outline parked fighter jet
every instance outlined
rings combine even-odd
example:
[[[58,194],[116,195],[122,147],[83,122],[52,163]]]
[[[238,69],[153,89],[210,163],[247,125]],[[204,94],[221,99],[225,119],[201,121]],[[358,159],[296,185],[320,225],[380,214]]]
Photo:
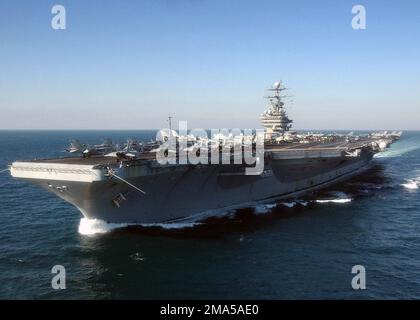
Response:
[[[89,157],[95,155],[104,155],[116,150],[116,148],[110,139],[106,139],[103,143],[98,145],[90,146],[86,144],[82,144],[79,140],[74,140],[70,142],[70,146],[66,151],[70,153],[75,153],[80,154],[84,157]]]

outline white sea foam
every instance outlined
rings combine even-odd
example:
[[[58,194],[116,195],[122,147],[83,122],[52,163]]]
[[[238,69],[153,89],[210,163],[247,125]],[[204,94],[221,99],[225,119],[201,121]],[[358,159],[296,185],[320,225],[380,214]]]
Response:
[[[349,198],[347,199],[332,199],[320,200],[316,200],[317,203],[348,203],[352,201],[353,200]]]
[[[292,208],[298,203],[296,202],[292,201],[294,202],[282,202],[282,205],[288,207],[288,208]]]
[[[147,223],[143,224],[127,223],[108,223],[102,220],[98,219],[93,219],[83,218],[80,220],[78,232],[83,235],[88,235],[103,234],[114,230],[131,226],[152,227],[159,227],[165,229],[180,229],[194,227],[201,224],[195,221],[191,221],[167,223]]]
[[[318,203],[337,203],[342,204],[351,202],[354,199],[348,198],[338,198],[336,199],[319,199],[315,201]]]
[[[351,202],[353,200],[350,196],[345,193],[341,191],[334,191],[336,192],[332,192],[332,199],[319,199],[314,202],[321,203],[335,203],[342,204]]]
[[[88,235],[101,234],[106,233],[119,228],[123,228],[128,226],[131,224],[123,223],[108,223],[102,220],[98,219],[93,219],[83,218],[80,220],[78,232],[83,235]]]
[[[398,157],[405,154],[406,153],[416,150],[420,148],[419,146],[410,146],[408,147],[407,147],[395,150],[390,150],[375,154],[374,158],[391,158]]]
[[[405,183],[400,185],[408,189],[418,189],[420,184],[420,180],[418,179],[414,180],[409,180]]]
[[[254,206],[254,212],[257,214],[264,214],[269,212],[274,208],[276,207],[276,204],[262,204]]]

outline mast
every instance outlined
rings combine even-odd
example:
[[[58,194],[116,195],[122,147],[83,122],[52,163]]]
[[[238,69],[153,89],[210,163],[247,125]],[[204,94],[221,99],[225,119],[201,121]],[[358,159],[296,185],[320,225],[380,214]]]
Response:
[[[171,122],[172,118],[173,117],[169,115],[168,118],[170,133],[172,131]]]

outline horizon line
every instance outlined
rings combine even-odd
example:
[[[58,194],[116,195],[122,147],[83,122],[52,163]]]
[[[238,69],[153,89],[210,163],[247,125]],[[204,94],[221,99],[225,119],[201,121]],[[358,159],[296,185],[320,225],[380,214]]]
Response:
[[[65,128],[67,129],[59,129],[37,128],[33,128],[29,129],[25,128],[10,128],[4,129],[0,128],[0,131],[158,131],[164,129],[169,129],[165,128],[141,129],[125,128],[101,129],[103,128],[97,129],[87,129],[83,128],[73,129]],[[387,128],[377,129],[336,129],[332,128],[326,129],[319,129],[312,128],[308,129],[301,129],[289,130],[292,131],[351,131],[420,131],[420,129],[391,129]],[[221,130],[228,129],[226,130],[238,129],[242,130],[247,129],[251,129],[253,130],[257,128],[206,128],[203,130],[210,130],[214,129]],[[201,128],[193,128],[188,130],[188,131],[196,129],[203,129]],[[172,129],[176,131],[176,129]]]

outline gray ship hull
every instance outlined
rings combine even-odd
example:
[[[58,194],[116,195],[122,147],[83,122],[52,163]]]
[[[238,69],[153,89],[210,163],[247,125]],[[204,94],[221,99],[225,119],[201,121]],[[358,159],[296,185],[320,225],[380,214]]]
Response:
[[[340,157],[289,159],[269,159],[265,165],[265,170],[261,175],[255,176],[242,174],[238,167],[218,165],[185,165],[163,171],[159,174],[141,175],[126,178],[129,182],[144,189],[147,194],[141,194],[126,184],[112,179],[108,179],[90,182],[29,179],[34,183],[54,193],[61,198],[77,207],[86,218],[93,219],[99,219],[112,223],[159,223],[179,220],[198,215],[207,216],[230,209],[249,206],[254,204],[295,197],[306,192],[323,188],[330,184],[347,179],[365,167],[372,160],[373,153],[366,151],[359,157]]]

